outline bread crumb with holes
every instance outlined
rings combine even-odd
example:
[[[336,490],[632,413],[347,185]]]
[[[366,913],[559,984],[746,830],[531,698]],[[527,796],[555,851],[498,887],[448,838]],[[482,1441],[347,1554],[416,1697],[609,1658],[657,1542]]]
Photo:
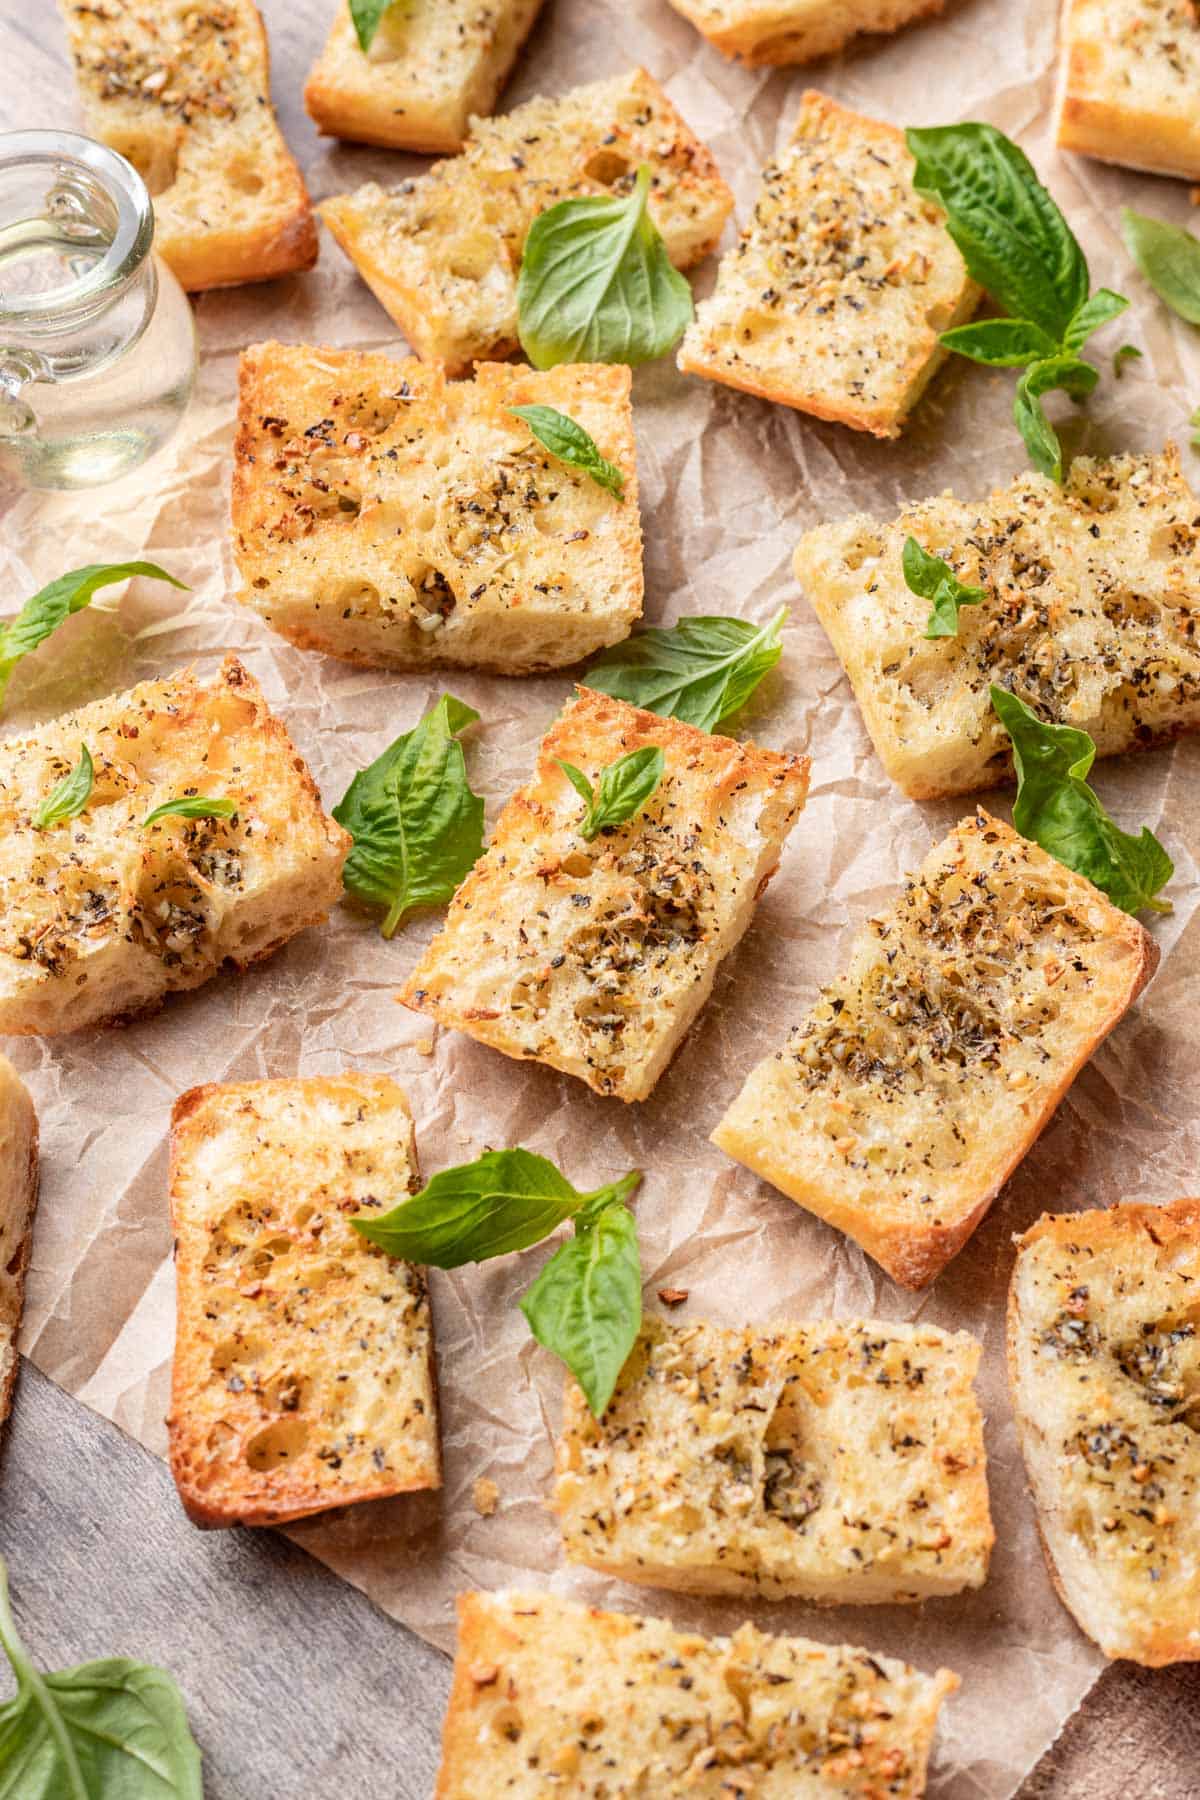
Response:
[[[472,1502],[475,1510],[480,1517],[491,1517],[496,1513],[500,1497],[500,1489],[495,1481],[486,1477],[479,1477],[474,1482],[472,1492]]]

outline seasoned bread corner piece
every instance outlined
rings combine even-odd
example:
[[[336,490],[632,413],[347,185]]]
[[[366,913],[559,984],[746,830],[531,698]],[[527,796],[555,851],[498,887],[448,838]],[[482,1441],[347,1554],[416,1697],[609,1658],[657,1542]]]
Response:
[[[909,506],[890,524],[861,515],[815,528],[800,541],[794,570],[850,679],[867,730],[890,778],[913,799],[926,799],[979,790],[1012,778],[1011,746],[989,700],[991,683],[1010,689],[1049,722],[1086,730],[1102,756],[1138,749],[1200,727],[1200,651],[1195,630],[1200,607],[1200,505],[1186,481],[1173,445],[1160,454],[1074,460],[1062,486],[1030,470],[979,503],[962,503],[948,493]],[[908,535],[948,563],[963,582],[986,589],[986,601],[960,610],[957,637],[925,639],[930,604],[909,591],[902,572],[902,550]]]
[[[0,1032],[53,1034],[127,1019],[158,1006],[167,994],[200,986],[226,964],[240,969],[267,956],[307,926],[323,921],[341,894],[341,870],[352,840],[326,813],[307,767],[250,674],[231,655],[207,686],[189,669],[91,704],[0,746]],[[81,742],[94,758],[95,782],[82,815],[38,832],[31,821],[39,805],[79,760]],[[196,794],[234,799],[237,810],[230,818],[166,818],[144,827],[146,814],[166,801]]]
[[[88,131],[127,158],[142,175],[155,202],[155,247],[185,288],[192,291],[261,280],[312,267],[318,254],[316,224],[303,179],[277,125],[270,100],[267,39],[259,13],[250,0],[216,0],[201,7],[190,0],[134,0],[61,0]]]
[[[361,49],[346,0],[339,0],[335,19],[318,61],[311,70],[304,92],[305,107],[323,133],[352,141],[436,154],[457,152],[462,147],[472,117],[490,114],[540,9],[543,0],[494,0],[482,7],[477,0],[415,0],[386,9],[368,53]]]
[[[10,1061],[0,1054],[0,1425],[8,1417],[18,1365],[16,1342],[22,1312],[25,1278],[30,1256],[33,1219],[38,1190],[38,1122],[31,1097]]]
[[[1057,141],[1060,147],[1133,168],[1194,180],[1200,179],[1200,17],[1193,0],[1064,0],[1061,23]]]
[[[403,669],[463,665],[511,675],[568,665],[626,636],[643,608],[642,543],[629,371],[625,366],[564,365],[543,373],[514,365],[478,365],[474,381],[449,383],[440,366],[368,353],[269,343],[251,347],[242,355],[232,506],[235,554],[245,584],[241,596],[290,641],[362,664]],[[587,474],[549,455],[511,406],[548,404],[583,426],[624,476],[624,498],[618,501]]]
[[[444,924],[399,996],[406,1005],[515,1058],[537,1060],[581,1079],[597,1092],[631,1101],[646,1099],[711,992],[719,963],[741,939],[807,796],[809,759],[744,745],[582,688],[541,741],[533,780],[510,800],[496,823],[490,846],[455,895]],[[594,786],[602,769],[631,751],[653,744],[665,751],[665,773],[653,796],[633,818],[587,842],[578,833],[584,804],[559,766],[560,758],[579,767]]]
[[[642,162],[654,172],[648,207],[675,266],[685,270],[713,249],[732,206],[732,196],[709,154],[650,76],[640,69],[551,98],[536,98],[502,118],[474,121],[464,152],[387,192],[375,183],[323,202],[320,213],[336,239],[423,360],[444,360],[449,376],[464,374],[476,359],[506,356],[518,348],[516,285],[526,237],[537,215],[564,198],[629,193]]]
[[[944,0],[670,0],[671,5],[701,32],[720,52],[749,66],[801,64],[835,53],[860,34],[893,32],[912,21],[942,12]]]
[[[911,1602],[983,1585],[992,1543],[981,1414],[972,1387],[981,1351],[975,1338],[925,1325],[872,1321],[824,1321],[737,1330],[647,1318],[602,1420],[595,1421],[577,1384],[568,1381],[554,1495],[567,1557],[620,1580],[684,1591],[837,1604]]]
[[[404,1092],[387,1077],[350,1073],[337,1077],[271,1080],[195,1088],[179,1098],[172,1114],[170,1196],[177,1251],[177,1331],[169,1428],[171,1469],[188,1516],[201,1527],[275,1524],[338,1506],[441,1485],[430,1310],[423,1271],[369,1246],[348,1223],[353,1214],[389,1206],[419,1187],[413,1123]]]
[[[713,1135],[713,1142],[803,1206],[853,1238],[899,1283],[918,1288],[934,1278],[971,1235],[1009,1175],[1033,1144],[1076,1074],[1131,1005],[1157,966],[1158,948],[1142,927],[1089,882],[982,810],[937,844],[889,910],[870,921],[852,948],[848,972],[823,990],[815,1007],[779,1052],[758,1065]]]
[[[756,209],[738,244],[722,258],[714,294],[700,303],[679,350],[680,369],[881,437],[896,437],[945,353],[938,334],[969,318],[980,298],[936,204],[917,195],[912,186],[913,161],[900,130],[848,110],[818,92],[806,92],[790,143],[766,166]]]
[[[1042,1217],[1020,1241],[1009,1297],[1008,1350],[1012,1398],[1050,1570],[1065,1606],[1106,1655],[1153,1667],[1200,1659],[1200,1212],[1200,1198],[1185,1198],[1160,1206],[1132,1202],[1081,1214]]]
[[[893,1658],[859,1649],[761,1633],[749,1622],[728,1639],[677,1631],[666,1620],[583,1607],[547,1593],[460,1594],[458,1650],[443,1736],[443,1759],[434,1800],[540,1800],[559,1791],[575,1800],[644,1795],[662,1800],[873,1800],[920,1800],[939,1707],[959,1682],[948,1669],[929,1676]]]

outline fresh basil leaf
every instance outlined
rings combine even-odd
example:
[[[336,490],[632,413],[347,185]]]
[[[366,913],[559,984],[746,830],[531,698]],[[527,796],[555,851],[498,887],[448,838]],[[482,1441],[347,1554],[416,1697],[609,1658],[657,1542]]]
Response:
[[[1192,429],[1192,435],[1190,441],[1190,447],[1200,452],[1200,406],[1190,415],[1189,424]]]
[[[1114,377],[1120,380],[1124,366],[1128,362],[1142,359],[1143,353],[1138,347],[1130,343],[1124,343],[1114,353],[1112,359],[1112,368]]]
[[[1129,304],[1128,298],[1102,287],[1089,297],[1079,308],[1068,325],[1063,337],[1062,348],[1069,353],[1078,352],[1093,333],[1125,311]]]
[[[625,1204],[612,1203],[594,1210],[587,1219],[577,1219],[575,1235],[559,1248],[520,1302],[535,1339],[563,1361],[581,1387],[593,1416],[599,1418],[607,1407],[622,1368],[637,1339],[642,1313],[642,1282],[636,1223]]]
[[[975,322],[949,330],[941,335],[940,342],[946,348],[980,363],[992,366],[1024,366],[1031,361],[1055,355],[1059,346],[1040,326],[1024,319],[996,319]]]
[[[780,633],[789,611],[785,606],[762,628],[736,618],[700,615],[683,618],[671,629],[652,628],[636,634],[606,652],[587,673],[587,686],[666,717],[674,717],[710,732],[743,706],[768,671],[778,663],[782,654]]]
[[[419,1264],[449,1269],[531,1247],[591,1202],[610,1204],[634,1191],[641,1178],[637,1170],[588,1194],[578,1192],[550,1160],[520,1148],[486,1152],[473,1163],[441,1171],[415,1196],[403,1200],[385,1214],[357,1214],[350,1221],[356,1231],[390,1255]]]
[[[928,639],[956,636],[958,631],[958,611],[961,606],[979,604],[987,599],[987,590],[962,583],[944,560],[928,552],[911,535],[906,538],[902,553],[902,570],[906,584],[915,595],[931,602],[931,610],[924,635]]]
[[[34,830],[44,831],[57,824],[71,820],[81,815],[88,805],[94,783],[94,763],[86,744],[80,744],[80,761],[68,774],[59,781],[34,812],[30,821]]]
[[[659,786],[665,767],[664,751],[659,746],[647,746],[628,753],[602,769],[597,787],[594,791],[585,774],[573,765],[560,760],[559,766],[586,803],[584,816],[579,826],[580,836],[589,843],[603,830],[625,823],[638,812]]]
[[[187,586],[155,564],[143,560],[123,563],[87,565],[64,574],[42,588],[26,601],[20,612],[0,629],[0,705],[12,673],[19,662],[41,644],[71,615],[85,608],[101,588],[135,576],[164,580],[180,590]]]
[[[1094,366],[1078,358],[1063,355],[1031,364],[1018,381],[1014,401],[1014,415],[1018,428],[1035,467],[1057,483],[1061,483],[1063,476],[1062,446],[1041,405],[1042,396],[1047,392],[1060,389],[1068,393],[1072,399],[1081,400],[1094,389],[1099,375]]]
[[[603,457],[589,433],[574,420],[553,408],[542,405],[509,407],[509,411],[527,423],[535,438],[557,459],[589,475],[599,485],[619,501],[624,498],[624,475],[620,468]]]
[[[939,202],[946,212],[948,231],[961,252],[970,274],[1015,319],[1034,322],[1060,346],[1070,323],[1089,296],[1089,271],[1083,253],[1061,212],[1022,151],[993,125],[973,122],[906,132],[907,144],[916,162],[913,181],[918,192]]]
[[[365,52],[369,50],[384,16],[394,0],[348,0],[351,17],[360,47]]]
[[[45,1675],[36,1669],[18,1635],[9,1604],[6,1567],[0,1557],[0,1640],[18,1682],[16,1695],[0,1707],[0,1795],[25,1800],[202,1800],[201,1756],[190,1732],[181,1695],[170,1675],[160,1669],[125,1658],[102,1659]]]
[[[1143,908],[1169,913],[1170,904],[1154,898],[1174,873],[1172,862],[1162,845],[1145,826],[1136,838],[1117,828],[1086,779],[1095,758],[1095,745],[1089,734],[1075,728],[1045,723],[1015,695],[993,684],[990,690],[993,706],[1012,743],[1019,788],[1012,815],[1015,828],[1073,870],[1087,877],[1121,909],[1132,914]]]
[[[164,818],[179,817],[186,819],[215,818],[232,818],[237,810],[237,802],[229,796],[214,797],[199,795],[185,795],[172,798],[149,811],[142,821],[143,828],[150,827]]]
[[[1190,323],[1200,325],[1200,241],[1184,228],[1138,213],[1124,206],[1121,210],[1121,227],[1126,247],[1143,276],[1168,307]]]
[[[646,210],[652,171],[645,163],[638,168],[633,190],[627,198],[586,197],[561,201],[536,217],[527,237],[517,287],[520,343],[534,366],[542,370],[565,362],[642,363],[660,357],[675,346],[695,312],[689,283],[671,264],[662,238]]]
[[[356,899],[385,909],[381,934],[390,939],[405,913],[415,906],[437,904],[449,899],[483,851],[484,803],[469,787],[464,754],[457,735],[480,717],[471,707],[445,694],[414,729],[400,736],[380,757],[356,775],[332,815],[355,840],[343,872],[344,887]]]

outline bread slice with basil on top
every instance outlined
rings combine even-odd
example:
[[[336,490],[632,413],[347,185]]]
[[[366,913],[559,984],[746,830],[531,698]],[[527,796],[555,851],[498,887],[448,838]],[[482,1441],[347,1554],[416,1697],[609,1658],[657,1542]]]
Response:
[[[374,183],[322,203],[321,217],[420,357],[444,362],[449,376],[465,374],[475,360],[508,355],[518,348],[516,285],[526,237],[537,215],[565,198],[630,194],[640,164],[653,173],[648,208],[676,268],[687,269],[714,248],[732,205],[732,197],[709,153],[652,78],[640,69],[551,98],[536,98],[500,118],[474,121],[464,152],[387,191]]]
[[[801,540],[793,560],[796,574],[846,671],[868,731],[889,776],[913,799],[926,799],[978,790],[1012,778],[1011,746],[990,701],[992,683],[1011,690],[1048,722],[1089,732],[1101,757],[1140,748],[1200,728],[1200,649],[1193,624],[1200,605],[1200,508],[1172,445],[1159,454],[1075,459],[1062,486],[1031,470],[979,502],[960,502],[950,492],[906,507],[893,522],[860,515],[814,528]],[[931,602],[909,591],[901,561],[908,536],[947,563],[961,582],[985,590],[984,602],[960,607],[955,636],[926,639]]]
[[[385,1209],[419,1187],[413,1122],[404,1092],[388,1077],[349,1073],[336,1077],[269,1080],[195,1088],[178,1099],[172,1112],[170,1199],[176,1245],[177,1329],[169,1425],[171,1467],[183,1505],[194,1522],[205,1527],[276,1524],[333,1507],[441,1485],[430,1311],[423,1272],[370,1246],[349,1223],[356,1214]]]
[[[60,0],[88,131],[128,159],[143,177],[154,200],[155,248],[186,289],[193,291],[267,279],[312,267],[318,255],[316,223],[301,173],[278,127],[270,100],[267,38],[260,15],[252,0],[216,0],[205,6],[186,1]]]
[[[32,1099],[9,1059],[0,1055],[0,1425],[9,1415],[18,1363],[16,1343],[23,1307],[25,1280],[31,1252],[33,1217],[39,1190],[38,1123]]]
[[[369,49],[362,49],[347,0],[338,0],[334,22],[304,89],[305,107],[323,133],[347,140],[434,154],[457,152],[463,145],[472,117],[489,115],[542,5],[542,0],[492,0],[484,7],[475,0],[414,0],[385,7]]]
[[[802,64],[837,52],[859,34],[890,33],[915,20],[942,12],[945,0],[669,0],[676,10],[684,16],[722,53],[749,66]]]
[[[801,1205],[851,1237],[899,1283],[917,1288],[932,1280],[964,1244],[1049,1120],[1079,1070],[1130,1007],[1157,966],[1158,948],[1145,930],[1090,883],[1000,821],[979,810],[938,843],[892,905],[870,921],[852,946],[847,971],[824,988],[810,1013],[776,1053],[758,1065],[712,1135],[715,1144]]]
[[[677,1630],[666,1620],[581,1606],[547,1592],[462,1593],[458,1600],[459,1635],[435,1800],[539,1800],[559,1791],[573,1800],[609,1800],[619,1794],[678,1800],[694,1795],[727,1800],[921,1800],[939,1709],[959,1681],[948,1669],[928,1675],[894,1658],[856,1648],[765,1634],[746,1623],[730,1638]]]
[[[580,1078],[597,1092],[630,1101],[646,1099],[710,994],[719,964],[741,939],[806,798],[809,760],[735,742],[582,687],[542,740],[532,781],[510,800],[497,821],[488,850],[454,896],[444,924],[399,995],[405,1004],[514,1058],[539,1061]],[[602,770],[629,753],[656,746],[663,750],[664,770],[658,786],[633,816],[586,841],[580,833],[585,807],[559,762],[574,764],[594,787]]]
[[[1107,1655],[1155,1667],[1200,1658],[1200,1199],[1187,1197],[1159,1206],[1134,1202],[1070,1215],[1044,1216],[1020,1239],[1008,1302],[1008,1358],[1013,1404],[1047,1558],[1060,1595],[1081,1628]]]
[[[1194,180],[1200,179],[1200,19],[1193,0],[1064,0],[1061,17],[1057,136],[1059,147],[1128,167]]]
[[[617,1579],[689,1592],[846,1604],[913,1602],[980,1586],[986,1578],[993,1533],[989,1514],[982,1416],[972,1388],[981,1348],[968,1334],[897,1322],[824,1320],[737,1330],[648,1317],[601,1419],[594,1418],[578,1385],[568,1381],[554,1495],[567,1557]]]
[[[250,347],[242,356],[232,504],[234,550],[244,584],[241,596],[290,641],[362,664],[403,669],[464,665],[512,675],[568,665],[626,636],[643,608],[642,540],[628,367],[571,364],[540,373],[517,365],[478,365],[474,380],[450,384],[440,366],[373,353],[270,343]],[[619,474],[621,498],[587,472],[549,453],[512,407],[547,406],[580,425]]]
[[[939,334],[971,317],[980,297],[936,203],[917,194],[912,184],[914,164],[901,130],[856,113],[815,91],[808,91],[789,142],[765,167],[756,208],[737,245],[722,257],[714,294],[700,302],[677,355],[679,369],[883,437],[896,437],[945,354]]]

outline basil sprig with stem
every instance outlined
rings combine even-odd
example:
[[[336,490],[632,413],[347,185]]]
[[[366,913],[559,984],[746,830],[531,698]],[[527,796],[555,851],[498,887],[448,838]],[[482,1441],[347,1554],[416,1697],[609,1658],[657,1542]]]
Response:
[[[944,208],[949,233],[962,254],[969,273],[1010,316],[962,325],[941,334],[942,345],[987,366],[1023,368],[1014,403],[1014,417],[1035,467],[1058,483],[1063,479],[1062,447],[1041,403],[1045,394],[1058,388],[1080,402],[1096,385],[1098,370],[1078,354],[1092,333],[1127,309],[1128,299],[1103,287],[1092,293],[1087,259],[1063,215],[1020,148],[989,123],[968,123],[907,131],[907,144],[915,159],[914,187]]]
[[[147,828],[166,818],[177,817],[188,819],[217,818],[231,819],[237,811],[237,803],[231,796],[208,796],[197,794],[188,794],[171,798],[150,810],[142,820],[142,828]]]
[[[88,805],[94,784],[94,763],[86,744],[80,744],[80,760],[66,776],[60,780],[33,813],[31,821],[34,830],[45,831],[57,824],[69,821],[81,815]]]
[[[1132,914],[1144,909],[1166,914],[1172,907],[1156,897],[1173,875],[1173,863],[1158,839],[1145,826],[1136,838],[1117,827],[1087,781],[1097,750],[1090,734],[1072,727],[1047,724],[1013,693],[994,685],[989,689],[993,706],[1011,740],[1019,787],[1012,815],[1015,828],[1073,870],[1087,877],[1121,909]]]
[[[1124,206],[1120,214],[1122,234],[1127,248],[1142,275],[1169,308],[1189,323],[1200,326],[1200,240],[1182,227],[1138,213]]]
[[[625,823],[643,807],[659,785],[665,769],[665,754],[660,746],[645,746],[624,755],[602,769],[595,787],[578,767],[559,758],[558,765],[585,802],[585,812],[578,828],[581,837],[590,843],[601,831]]]
[[[539,443],[560,461],[583,472],[620,502],[624,496],[624,474],[618,466],[604,458],[594,440],[587,431],[568,415],[546,405],[510,406],[509,411],[526,423]]]
[[[0,1707],[0,1793],[21,1800],[106,1800],[119,1795],[122,1800],[202,1800],[201,1756],[189,1728],[183,1701],[174,1680],[162,1669],[126,1658],[108,1658],[46,1673],[36,1667],[18,1633],[10,1608],[6,1566],[0,1557],[0,1643],[16,1677],[17,1693]]]
[[[957,636],[960,606],[982,604],[987,598],[987,590],[962,583],[943,559],[926,551],[912,535],[906,538],[902,554],[902,570],[906,584],[913,594],[932,603],[924,635],[928,639]]]
[[[395,0],[349,0],[350,15],[360,47],[364,53],[369,50],[384,16]]]
[[[517,287],[518,335],[530,362],[540,370],[565,362],[643,363],[662,356],[676,344],[694,315],[690,284],[672,265],[662,237],[646,210],[652,179],[650,166],[642,164],[628,197],[589,196],[560,201],[536,217],[526,239]]]
[[[477,711],[445,694],[414,728],[396,739],[382,755],[354,777],[342,800],[332,810],[333,817],[351,834],[354,843],[342,872],[345,890],[366,905],[383,908],[382,936],[390,938],[410,908],[447,901],[483,851],[484,802],[469,786],[459,733],[479,719]]]
[[[136,575],[164,581],[182,590],[187,586],[155,564],[144,561],[87,565],[64,574],[46,585],[26,601],[19,613],[0,628],[0,706],[13,671],[22,660],[48,638],[67,618],[88,606],[98,590]]]
[[[700,615],[685,617],[670,629],[654,628],[640,632],[608,650],[586,675],[588,687],[667,717],[673,717],[710,732],[741,708],[782,654],[781,631],[789,612],[785,606],[762,628],[737,618]]]
[[[575,1235],[558,1249],[520,1302],[535,1338],[565,1363],[582,1389],[595,1417],[603,1414],[641,1324],[641,1270],[635,1221],[625,1202],[641,1182],[639,1170],[587,1193],[578,1192],[551,1161],[522,1148],[486,1151],[477,1161],[439,1172],[421,1192],[381,1215],[357,1214],[349,1221],[357,1232],[391,1256],[448,1270],[532,1247],[569,1219]]]

